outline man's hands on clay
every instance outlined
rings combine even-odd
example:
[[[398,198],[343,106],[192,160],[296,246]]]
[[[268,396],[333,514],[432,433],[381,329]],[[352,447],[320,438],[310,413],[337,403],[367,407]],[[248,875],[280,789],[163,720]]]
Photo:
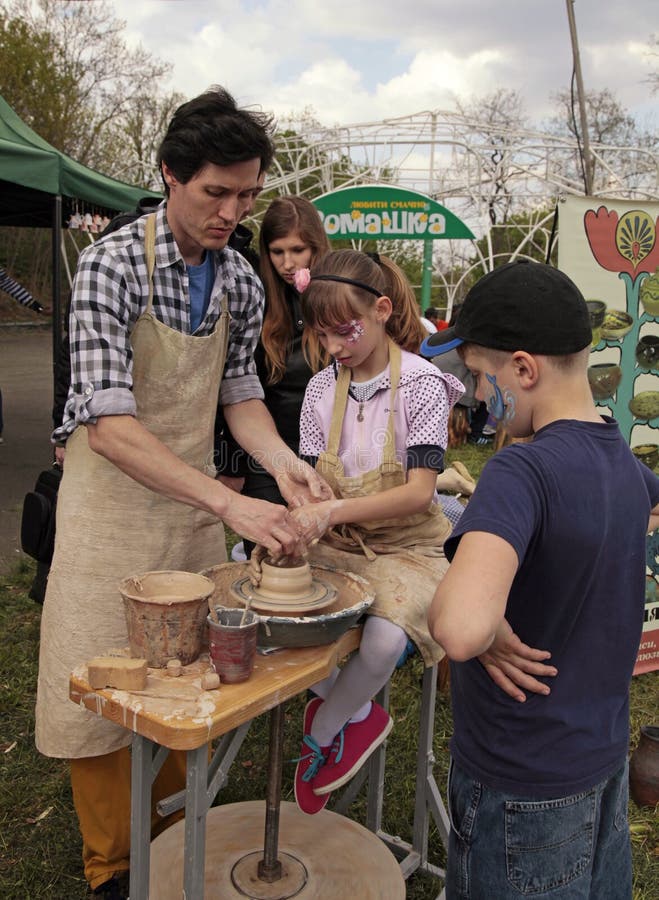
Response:
[[[309,465],[302,460],[297,459],[276,475],[276,481],[282,496],[286,501],[293,508],[317,502],[331,499],[333,495],[331,489],[325,480]]]
[[[257,499],[245,497],[244,495],[232,493],[231,500],[222,516],[222,520],[236,533],[258,545],[262,545],[273,558],[284,556],[299,556],[305,548],[300,536],[298,527],[284,506]]]

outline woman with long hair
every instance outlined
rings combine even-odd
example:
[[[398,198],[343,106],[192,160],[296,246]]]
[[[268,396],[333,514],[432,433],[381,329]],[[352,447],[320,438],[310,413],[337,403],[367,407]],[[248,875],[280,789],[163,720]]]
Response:
[[[310,377],[326,363],[318,339],[304,326],[299,295],[293,281],[295,271],[311,266],[329,250],[329,243],[317,210],[309,200],[295,196],[286,196],[273,199],[263,218],[260,235],[260,275],[265,289],[266,303],[261,339],[255,355],[258,374],[265,393],[264,401],[274,420],[281,437],[296,454],[299,449],[299,421],[305,390]],[[218,455],[217,467],[221,478],[244,475],[243,494],[285,505],[275,481],[256,460],[250,457],[240,459],[240,452],[230,440]],[[245,541],[245,550],[249,556],[253,545]]]

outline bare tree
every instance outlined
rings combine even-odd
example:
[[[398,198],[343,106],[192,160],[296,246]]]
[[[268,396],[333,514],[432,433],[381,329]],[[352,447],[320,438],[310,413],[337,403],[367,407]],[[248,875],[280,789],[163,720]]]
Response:
[[[513,199],[510,183],[516,172],[517,133],[527,125],[523,101],[518,92],[500,88],[496,92],[471,100],[467,105],[456,99],[456,108],[466,121],[470,134],[470,142],[479,144],[482,162],[480,184],[480,200],[486,204],[491,225],[506,221],[511,211]]]
[[[648,42],[648,48],[647,55],[650,61],[652,67],[648,75],[647,81],[651,84],[653,93],[659,92],[659,34],[652,34]]]
[[[659,143],[656,135],[642,129],[609,89],[587,92],[585,97],[586,111],[590,139],[593,193],[600,193],[609,189],[614,193],[623,182],[629,187],[641,188],[649,169],[657,167],[652,157]],[[548,124],[548,129],[551,133],[576,138],[579,147],[582,139],[571,91],[564,90],[552,95],[558,111]],[[562,155],[554,161],[556,165],[563,166],[576,177],[582,165],[579,156],[573,153],[568,156]]]
[[[5,99],[44,138],[79,161],[111,174],[115,165],[121,165],[121,143],[117,147],[117,130],[125,116],[135,110],[146,96],[158,98],[158,83],[172,67],[155,59],[142,48],[130,49],[123,38],[125,23],[115,17],[111,5],[101,1],[90,3],[67,0],[39,0],[35,6],[26,0],[5,0],[0,6],[0,71]]]

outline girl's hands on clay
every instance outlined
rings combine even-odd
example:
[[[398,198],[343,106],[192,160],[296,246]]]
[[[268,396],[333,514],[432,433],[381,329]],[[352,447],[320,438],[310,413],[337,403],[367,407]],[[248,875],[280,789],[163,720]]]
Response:
[[[317,542],[331,525],[331,514],[336,505],[337,500],[333,499],[308,504],[289,510],[290,517],[296,525],[300,539],[307,546],[311,546]]]

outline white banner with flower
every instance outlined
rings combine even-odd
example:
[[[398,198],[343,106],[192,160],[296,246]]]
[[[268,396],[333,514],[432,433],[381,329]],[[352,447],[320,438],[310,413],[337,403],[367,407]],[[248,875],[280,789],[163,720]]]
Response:
[[[604,412],[613,415],[638,458],[655,471],[659,462],[657,431],[659,427],[659,234],[659,203],[590,197],[570,197],[559,206],[559,244],[558,267],[572,278],[580,288],[590,307],[593,342],[589,378],[594,398]],[[645,623],[635,673],[659,669],[659,531],[648,537]]]

